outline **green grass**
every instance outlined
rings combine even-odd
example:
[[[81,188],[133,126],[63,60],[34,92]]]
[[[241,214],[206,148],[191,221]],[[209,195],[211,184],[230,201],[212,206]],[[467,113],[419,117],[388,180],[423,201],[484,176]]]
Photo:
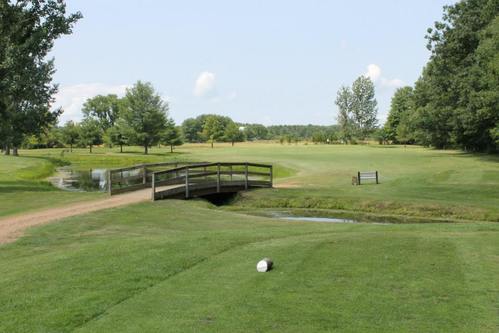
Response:
[[[421,219],[470,220],[499,221],[499,156],[462,153],[458,151],[441,151],[415,147],[388,146],[296,145],[283,145],[272,143],[242,143],[232,147],[228,144],[216,144],[214,150],[207,145],[186,145],[177,149],[176,153],[170,154],[168,148],[153,148],[148,156],[143,155],[141,147],[127,147],[122,155],[116,149],[96,148],[92,155],[85,149],[77,149],[72,153],[62,153],[60,149],[22,151],[23,158],[5,157],[0,158],[0,203],[0,216],[26,209],[26,205],[33,208],[75,200],[86,197],[82,194],[70,194],[52,190],[47,193],[47,187],[43,180],[57,164],[71,165],[74,169],[85,170],[96,168],[112,168],[150,162],[173,161],[247,161],[275,164],[276,184],[287,187],[269,191],[257,191],[245,193],[235,205],[242,208],[271,208],[312,209],[331,210],[333,215],[338,210],[374,214],[378,216],[408,216]],[[381,185],[351,186],[351,177],[359,170],[379,170]],[[20,191],[10,192],[5,196],[6,189],[15,187]],[[23,203],[22,208],[16,207],[16,203]],[[43,200],[37,201],[43,191]],[[24,187],[30,191],[21,191],[20,187]],[[17,175],[13,179],[12,172]]]
[[[499,223],[426,224],[399,225],[292,223],[232,213],[211,208],[202,202],[162,201],[108,210],[73,218],[31,230],[27,235],[15,243],[0,247],[0,332],[362,332],[497,332],[499,303]],[[264,256],[273,257],[275,270],[264,274],[256,272],[255,263]]]
[[[56,167],[65,164],[61,161],[46,157],[34,156],[24,156],[20,157],[4,156],[0,156],[0,217],[49,207],[57,205],[61,205],[99,197],[98,193],[73,193],[61,191],[55,188],[45,179],[54,173]]]
[[[455,151],[438,151],[415,147],[284,145],[265,143],[249,143],[232,146],[219,144],[212,150],[206,145],[186,145],[173,154],[155,147],[147,157],[136,147],[126,148],[128,153],[120,154],[114,149],[96,148],[93,155],[84,150],[61,154],[61,150],[21,151],[22,157],[0,157],[0,216],[95,198],[104,194],[63,192],[53,188],[44,180],[60,165],[69,165],[74,169],[111,168],[158,161],[248,161],[274,164],[278,189],[252,191],[241,194],[231,206],[217,209],[201,201],[173,201],[151,202],[79,216],[29,230],[26,236],[11,244],[0,246],[0,332],[453,332],[497,332],[499,325],[499,224],[485,221],[499,221],[499,160],[498,156],[465,154]],[[274,210],[289,211],[302,215],[359,217],[364,220],[408,222],[463,221],[459,223],[375,224],[335,224],[286,222],[243,213],[265,215]],[[381,185],[350,186],[351,177],[359,170],[379,170]],[[276,269],[266,274],[256,273],[255,263],[264,256],[273,257]]]

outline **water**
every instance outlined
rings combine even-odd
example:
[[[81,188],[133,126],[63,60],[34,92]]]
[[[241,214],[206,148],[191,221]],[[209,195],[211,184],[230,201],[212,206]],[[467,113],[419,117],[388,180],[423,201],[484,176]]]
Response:
[[[314,217],[294,216],[278,216],[277,218],[284,220],[301,221],[317,222],[328,223],[350,223],[354,224],[360,222],[353,220],[349,219],[337,218]]]
[[[50,178],[50,182],[56,187],[68,191],[84,191],[88,192],[95,191],[106,191],[107,187],[107,169],[94,169],[86,171],[75,171],[69,168],[58,168],[56,176]]]
[[[359,224],[364,222],[359,221],[351,219],[342,218],[334,217],[327,217],[305,216],[301,216],[293,215],[289,213],[281,212],[273,212],[271,217],[281,220],[295,221],[304,222],[309,222],[332,223],[338,223],[355,224]],[[365,222],[363,223],[375,224],[384,225],[390,223],[372,222]]]

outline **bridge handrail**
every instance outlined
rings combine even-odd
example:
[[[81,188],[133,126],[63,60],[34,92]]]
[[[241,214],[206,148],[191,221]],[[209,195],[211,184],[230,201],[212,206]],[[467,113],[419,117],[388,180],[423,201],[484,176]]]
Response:
[[[212,162],[210,163],[199,163],[163,170],[152,172],[152,180],[151,184],[152,190],[152,200],[156,200],[156,194],[161,192],[156,192],[156,187],[163,185],[180,185],[184,184],[185,194],[186,199],[190,197],[190,187],[197,186],[204,181],[194,181],[198,185],[192,184],[194,178],[205,178],[204,183],[216,184],[216,191],[219,192],[222,186],[230,186],[233,184],[244,182],[244,188],[248,189],[252,182],[258,183],[259,185],[263,182],[272,188],[273,178],[273,165],[245,162]],[[249,176],[258,176],[269,177],[269,181],[255,180],[250,180]],[[264,168],[268,168],[269,172],[252,171],[248,167]],[[244,180],[233,180],[232,175],[244,175]],[[245,170],[233,170],[233,166],[243,166]],[[164,179],[159,178],[172,173],[175,177]],[[230,181],[220,179],[223,176],[230,176]],[[205,170],[192,174],[190,172],[202,168]],[[217,167],[217,170],[207,170],[205,169],[211,167]],[[230,170],[221,170],[221,167],[230,167]],[[206,178],[210,176],[216,176],[216,180]],[[170,190],[162,190],[165,192]]]

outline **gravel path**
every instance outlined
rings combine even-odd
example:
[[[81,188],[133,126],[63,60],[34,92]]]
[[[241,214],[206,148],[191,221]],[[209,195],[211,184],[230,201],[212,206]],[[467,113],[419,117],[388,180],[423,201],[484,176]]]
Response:
[[[47,223],[69,217],[88,213],[104,209],[118,207],[144,201],[150,200],[151,196],[151,188],[110,197],[103,200],[93,201],[88,201],[80,203],[71,204],[66,206],[55,208],[2,218],[0,218],[0,244],[7,243],[14,241],[21,236],[27,228]]]

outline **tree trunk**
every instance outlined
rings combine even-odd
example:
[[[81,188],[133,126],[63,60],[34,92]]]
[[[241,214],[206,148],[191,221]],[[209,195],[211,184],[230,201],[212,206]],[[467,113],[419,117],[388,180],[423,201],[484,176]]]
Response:
[[[4,155],[10,155],[10,146],[7,144],[5,144],[4,147]]]
[[[170,145],[171,151],[172,154],[173,152],[173,144]]]
[[[234,146],[234,141],[232,141],[232,146]]]
[[[120,153],[124,152],[123,151],[123,146],[124,145],[120,144]]]
[[[14,147],[13,148],[13,152],[12,150],[13,156],[19,156],[18,151],[18,147],[16,146]]]
[[[70,152],[72,152],[73,145],[71,143],[70,146]]]
[[[92,145],[90,145],[89,148],[90,149],[90,153],[92,153]]]
[[[211,144],[211,148],[214,148],[214,143],[212,139]]]
[[[145,148],[144,154],[147,155],[148,153],[148,145],[146,145],[148,144],[144,145],[144,150]]]

